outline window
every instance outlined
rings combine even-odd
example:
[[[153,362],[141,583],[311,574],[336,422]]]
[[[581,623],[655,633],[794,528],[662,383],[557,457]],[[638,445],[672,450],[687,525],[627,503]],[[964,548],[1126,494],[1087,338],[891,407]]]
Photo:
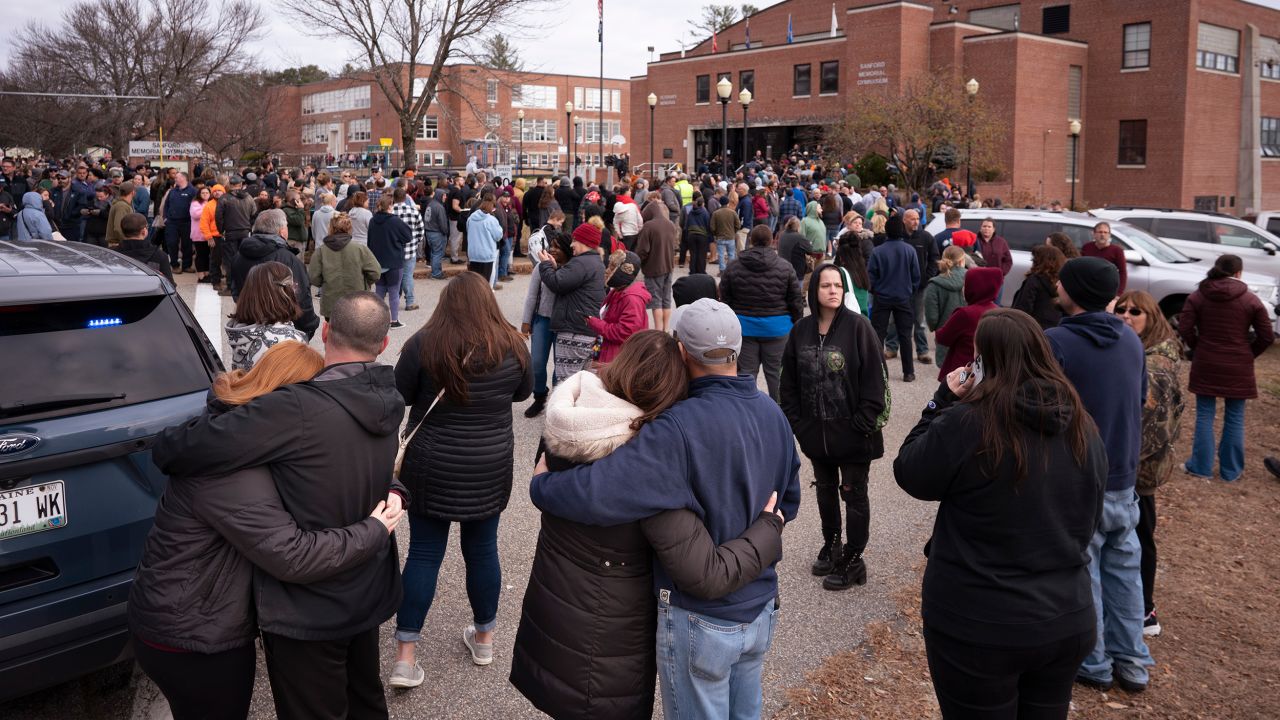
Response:
[[[1081,119],[1082,73],[1082,67],[1073,65],[1068,67],[1068,83],[1067,116],[1068,121]],[[1066,179],[1071,180],[1072,164],[1074,159],[1078,168],[1080,160],[1078,153],[1078,145],[1074,147],[1069,135],[1065,135],[1064,139]],[[1077,171],[1076,180],[1080,177]]]
[[[328,142],[327,133],[328,124],[324,123],[316,124],[303,124],[301,130],[301,140],[302,144],[324,144]]]
[[[1174,219],[1160,218],[1155,224],[1155,234],[1159,237],[1169,239],[1205,243],[1209,243],[1209,238],[1206,233],[1208,226],[1205,222],[1196,220]]]
[[[811,64],[794,65],[793,76],[793,96],[800,97],[806,97],[810,95],[811,89]]]
[[[1122,120],[1119,124],[1118,165],[1146,165],[1147,120]]]
[[[1125,25],[1123,29],[1124,37],[1122,68],[1125,69],[1150,67],[1150,53],[1151,23],[1137,23]]]
[[[1233,73],[1238,72],[1239,31],[1206,23],[1199,23],[1196,62],[1197,68]]]
[[[1008,31],[1015,31],[1019,29],[1020,3],[995,7],[973,10],[968,13],[968,21],[973,24]]]
[[[1070,32],[1070,5],[1047,6],[1042,9],[1042,33],[1046,35],[1063,34]]]
[[[525,142],[556,142],[558,126],[556,120],[546,120],[526,119],[523,124]],[[521,123],[517,120],[511,123],[511,138],[513,142],[519,142]]]
[[[348,130],[347,139],[350,142],[369,141],[371,138],[371,120],[367,118],[348,121],[347,126]]]
[[[1001,225],[999,230],[1011,249],[1029,251],[1036,246],[1044,244],[1048,235],[1055,231],[1054,224],[1036,221],[1019,221],[1005,220]]]
[[[600,124],[598,120],[578,120],[576,124],[576,143],[596,143],[601,141],[600,130]],[[620,134],[621,125],[620,121],[612,120],[605,120],[604,126],[605,133],[602,141],[609,143],[613,136]]]
[[[710,75],[698,75],[695,81],[696,92],[695,103],[710,103]]]
[[[486,129],[491,131],[500,126],[501,120],[500,115],[496,113],[485,113],[483,119],[483,124]]]
[[[1220,223],[1214,223],[1212,227],[1218,243],[1227,246],[1238,248],[1265,250],[1273,246],[1270,240],[1260,233],[1245,227]]]
[[[601,92],[599,87],[574,87],[574,104],[577,109],[586,110],[601,110]],[[621,94],[620,90],[605,89],[603,96],[604,103],[603,112],[621,112]]]
[[[838,92],[839,86],[839,61],[827,61],[820,64],[820,94],[834,94]]]
[[[557,109],[557,90],[555,86],[528,85],[517,85],[512,88],[512,95],[511,106],[516,107],[548,109]]]
[[[739,88],[749,90],[754,95],[756,91],[754,85],[754,70],[744,70],[739,72]]]
[[[438,116],[424,116],[421,126],[416,135],[416,139],[429,140],[439,139],[439,135]]]
[[[498,100],[498,80],[494,79],[488,79],[486,82],[486,98],[488,103],[492,104],[496,104]]]
[[[1261,36],[1257,53],[1259,58],[1259,68],[1260,76],[1265,79],[1280,80],[1280,39]]]
[[[1264,157],[1280,157],[1280,118],[1272,117],[1261,117],[1261,152]]]
[[[302,114],[306,115],[341,111],[345,110],[370,108],[370,86],[364,85],[356,87],[310,94],[303,97],[302,102]]]

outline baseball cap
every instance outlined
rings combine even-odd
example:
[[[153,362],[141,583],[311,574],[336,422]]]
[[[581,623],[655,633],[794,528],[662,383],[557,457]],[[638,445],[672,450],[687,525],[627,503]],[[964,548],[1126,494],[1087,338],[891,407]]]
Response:
[[[672,316],[673,335],[682,343],[689,355],[702,364],[707,365],[726,364],[736,362],[742,346],[741,325],[736,315],[727,305],[711,298],[701,298],[694,303],[676,308]]]

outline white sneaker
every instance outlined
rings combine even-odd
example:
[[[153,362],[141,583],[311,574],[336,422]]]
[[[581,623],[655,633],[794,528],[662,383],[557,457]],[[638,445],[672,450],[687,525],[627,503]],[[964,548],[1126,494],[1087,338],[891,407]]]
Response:
[[[492,643],[479,643],[475,641],[476,631],[474,625],[469,625],[464,629],[462,638],[464,644],[470,652],[473,663],[480,666],[485,666],[491,664],[493,660],[493,647]]]
[[[422,684],[425,678],[425,673],[418,663],[396,662],[393,667],[393,671],[388,681],[388,685],[393,688],[413,688]]]

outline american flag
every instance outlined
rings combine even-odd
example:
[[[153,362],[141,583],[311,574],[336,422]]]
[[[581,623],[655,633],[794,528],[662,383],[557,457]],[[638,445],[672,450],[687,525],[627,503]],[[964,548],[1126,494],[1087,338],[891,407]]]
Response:
[[[601,44],[603,41],[603,0],[598,0],[598,40]]]

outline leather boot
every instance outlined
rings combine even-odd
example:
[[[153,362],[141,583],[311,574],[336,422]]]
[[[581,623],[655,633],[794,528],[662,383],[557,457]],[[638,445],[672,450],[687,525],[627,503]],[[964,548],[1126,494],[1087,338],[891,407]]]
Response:
[[[866,581],[866,567],[861,554],[849,554],[836,563],[834,571],[823,579],[823,589],[835,591],[844,590],[856,585],[864,585]]]
[[[525,410],[524,415],[527,418],[533,418],[539,415],[543,412],[546,402],[547,394],[535,394],[533,403]]]
[[[811,571],[814,576],[824,577],[835,571],[836,565],[839,561],[842,553],[842,544],[838,533],[828,538],[819,552],[817,558],[812,566]]]

